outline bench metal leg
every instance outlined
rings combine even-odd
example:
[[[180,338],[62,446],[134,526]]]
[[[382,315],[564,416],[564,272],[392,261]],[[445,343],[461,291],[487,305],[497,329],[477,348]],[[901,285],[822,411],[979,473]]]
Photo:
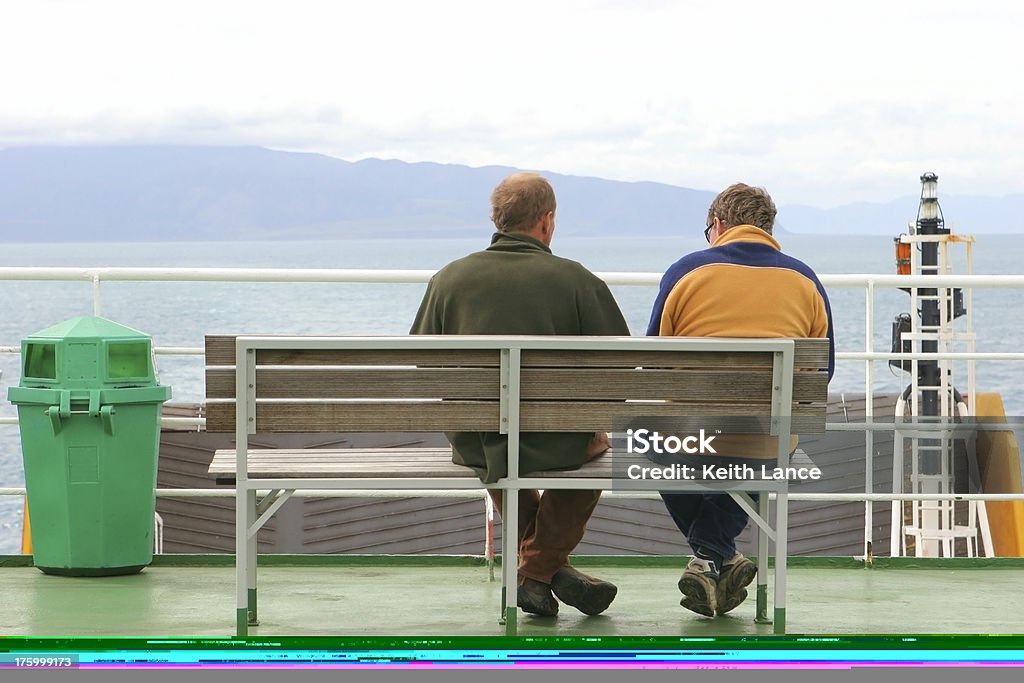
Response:
[[[502,608],[502,618],[499,623],[504,623],[506,636],[515,636],[517,631],[518,556],[518,528],[519,494],[518,490],[504,489],[503,496],[502,529],[503,533],[502,544],[502,589],[503,593]]]
[[[507,542],[508,529],[503,512],[502,517],[502,539],[501,558],[502,562],[500,575],[501,579],[500,584],[500,602],[498,624],[504,626],[506,623],[507,593],[505,589],[506,585],[506,577],[505,570],[507,566]],[[502,509],[508,511],[508,490],[502,490]]]
[[[759,526],[758,530],[757,553],[757,574],[755,623],[764,624],[771,623],[768,613],[767,599],[768,583],[768,560],[769,538],[765,530]],[[768,492],[761,492],[758,502],[758,509],[759,515],[763,520],[768,520],[769,498]]]
[[[506,636],[517,636],[517,606],[512,605],[510,606],[506,606],[504,623]]]
[[[256,573],[257,565],[257,550],[256,535],[248,533],[256,517],[256,491],[247,489],[242,495],[242,500],[236,499],[236,632],[239,637],[248,636],[248,627],[258,625]]]
[[[257,589],[258,549],[257,536],[256,531],[250,534],[246,532],[247,544],[247,575],[246,579],[248,606],[248,625],[254,626],[259,625],[257,607]],[[247,497],[248,517],[250,526],[254,524],[257,516],[257,495],[255,490],[249,492]]]
[[[774,633],[781,635],[786,633],[786,581],[788,546],[788,493],[784,490],[778,493],[776,503],[776,541],[775,564],[775,606]]]
[[[249,500],[252,492],[241,490],[236,493],[236,547],[235,551],[236,565],[236,635],[240,637],[248,636],[250,597],[248,590],[248,566],[249,562],[248,541],[248,529],[251,523]]]

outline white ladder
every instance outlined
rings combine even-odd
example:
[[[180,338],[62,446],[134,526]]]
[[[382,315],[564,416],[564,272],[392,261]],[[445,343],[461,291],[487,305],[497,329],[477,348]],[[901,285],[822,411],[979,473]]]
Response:
[[[915,501],[893,501],[890,552],[892,556],[907,555],[908,538],[913,539],[915,557],[955,556],[955,540],[964,539],[968,557],[977,557],[979,531],[986,556],[994,555],[986,508],[983,501],[967,501],[967,524],[955,524],[956,504],[951,500]],[[894,436],[893,493],[902,492],[904,487],[903,456],[905,439],[912,439],[910,490],[917,494],[953,494],[953,476],[952,467],[955,443],[952,432],[903,429],[897,428]],[[918,311],[923,301],[936,301],[941,321],[936,325],[925,326],[918,315],[911,315],[911,332],[902,336],[911,341],[916,352],[922,352],[924,342],[934,342],[937,352],[944,353],[959,351],[974,352],[976,338],[973,332],[973,303],[971,289],[964,290],[966,313],[960,330],[954,323],[955,288],[935,288],[935,295],[924,295],[916,288],[910,288],[911,310]],[[934,391],[939,399],[939,420],[952,421],[955,414],[963,418],[972,416],[976,402],[975,364],[974,360],[965,361],[967,391],[965,397],[958,398],[955,387],[956,364],[948,359],[939,359],[939,385],[923,387],[918,380],[918,358],[911,360],[909,398],[900,397],[894,412],[899,423],[907,412],[912,419],[921,415],[920,399],[923,391]],[[911,275],[953,273],[950,245],[965,247],[964,268],[967,274],[972,274],[974,237],[954,234],[914,234],[912,223],[910,234],[900,236],[900,241],[907,242],[916,250],[925,242],[937,243],[938,265],[924,268],[918,258],[911,258]],[[937,472],[922,473],[921,466],[925,460],[939,465]],[[910,524],[904,522],[905,507],[910,504]]]

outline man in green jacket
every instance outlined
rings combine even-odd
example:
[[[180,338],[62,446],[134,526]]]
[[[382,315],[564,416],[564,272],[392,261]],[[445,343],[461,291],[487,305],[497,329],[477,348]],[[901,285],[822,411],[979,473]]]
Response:
[[[488,248],[457,260],[440,270],[430,281],[412,327],[411,334],[516,335],[578,335],[629,336],[628,326],[606,284],[577,262],[554,256],[549,248],[555,227],[555,194],[547,180],[537,174],[517,173],[503,180],[491,194],[492,220],[497,230]],[[614,585],[583,574],[568,565],[568,556],[584,536],[586,524],[599,500],[600,491],[560,490],[520,492],[518,606],[526,612],[548,616],[557,615],[558,603],[553,596],[587,614],[598,614],[608,607],[618,591]],[[608,448],[606,435],[590,433],[523,433],[520,442],[520,472],[576,468]],[[485,483],[492,483],[507,474],[507,436],[496,433],[459,432],[446,434],[453,447],[453,462],[474,468]],[[501,492],[488,491],[500,513]]]

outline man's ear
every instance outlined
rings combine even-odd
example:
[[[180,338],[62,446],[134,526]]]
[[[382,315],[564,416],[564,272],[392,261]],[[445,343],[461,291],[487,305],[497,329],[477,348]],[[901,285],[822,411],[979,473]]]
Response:
[[[542,239],[545,243],[550,243],[553,235],[555,224],[554,211],[549,211],[543,214],[539,222],[539,226]]]

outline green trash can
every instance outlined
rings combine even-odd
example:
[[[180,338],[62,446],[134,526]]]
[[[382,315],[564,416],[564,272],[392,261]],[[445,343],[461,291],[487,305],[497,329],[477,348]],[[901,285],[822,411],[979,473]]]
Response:
[[[9,387],[8,398],[18,409],[35,566],[46,573],[74,576],[122,575],[138,572],[153,560],[156,467],[162,404],[170,398],[170,388],[157,383],[153,367],[151,337],[130,328],[99,317],[80,317],[48,328],[22,340],[22,379],[19,387]]]

